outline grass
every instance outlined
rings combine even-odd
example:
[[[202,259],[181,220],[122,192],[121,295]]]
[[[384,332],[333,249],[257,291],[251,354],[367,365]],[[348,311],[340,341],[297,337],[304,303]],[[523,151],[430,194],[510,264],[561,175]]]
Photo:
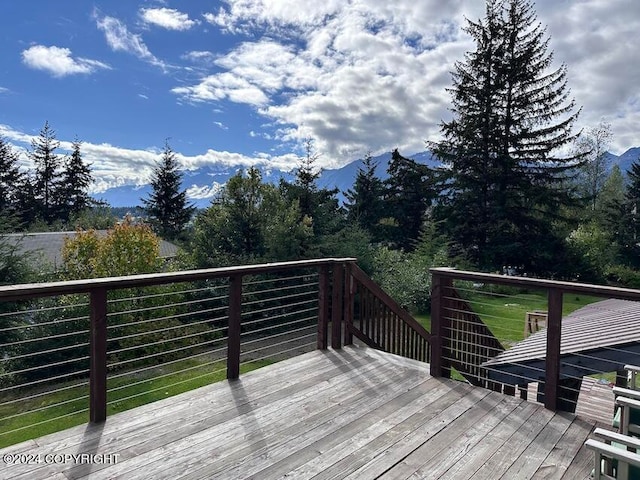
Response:
[[[472,308],[500,341],[507,347],[521,341],[524,337],[525,320],[527,312],[538,310],[547,311],[547,296],[542,293],[523,292],[507,296],[479,293],[471,293],[466,295],[468,301]],[[566,295],[563,300],[563,316],[568,314],[588,304],[601,300],[600,298],[584,295]]]
[[[7,405],[0,406],[0,419],[23,413],[22,415],[0,421],[0,448],[88,422],[89,388],[84,385]],[[106,414],[111,415],[222,380],[226,379],[226,363],[221,361],[206,365],[193,359],[187,359],[182,362],[148,371],[145,377],[132,375],[108,379],[108,390],[118,389],[108,394],[109,404]],[[259,360],[241,364],[241,374],[274,363],[268,360]],[[58,389],[85,381],[79,380],[65,384],[58,384],[53,388]],[[36,392],[29,392],[25,396],[32,395]],[[178,371],[189,368],[186,372]],[[63,402],[63,404],[46,408]],[[1,401],[9,401],[4,397]]]

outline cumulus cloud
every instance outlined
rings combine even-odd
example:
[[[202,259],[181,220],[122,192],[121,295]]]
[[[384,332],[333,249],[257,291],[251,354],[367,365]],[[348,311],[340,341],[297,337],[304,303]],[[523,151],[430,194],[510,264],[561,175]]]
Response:
[[[140,10],[140,16],[146,24],[152,24],[169,30],[186,31],[198,23],[194,20],[191,20],[188,15],[177,10],[163,7],[164,8],[146,8]]]
[[[78,74],[89,74],[94,72],[99,69],[110,69],[110,66],[100,61],[79,57],[73,57],[70,49],[55,46],[33,45],[22,52],[22,60],[25,65],[33,69],[40,70],[50,73],[55,77],[61,77]]]
[[[160,148],[138,149],[130,149],[105,143],[83,142],[81,149],[84,160],[90,164],[94,182],[90,189],[90,193],[97,194],[114,187],[128,185],[142,186],[149,183],[153,170],[161,158],[162,152]],[[223,168],[247,168],[254,165],[264,167],[277,168],[284,171],[289,171],[297,165],[298,157],[290,154],[278,156],[263,154],[250,156],[232,152],[210,150],[196,155],[186,155],[176,152],[176,157],[181,169],[189,171],[212,166]],[[11,142],[19,156],[19,165],[26,169],[32,169],[33,165],[27,154],[27,148],[37,136],[17,130],[7,125],[0,124],[0,136]],[[210,185],[196,186],[190,194],[191,198],[208,198],[216,193],[217,181]],[[72,152],[73,146],[72,141],[60,139],[60,153]]]
[[[173,92],[192,102],[217,102],[231,97],[230,92],[250,85],[253,96],[238,95],[237,100],[249,104],[275,124],[278,140],[295,143],[312,136],[323,155],[323,166],[332,166],[353,159],[367,151],[378,153],[397,146],[412,152],[424,150],[426,140],[438,135],[438,123],[447,115],[448,97],[444,88],[450,84],[449,72],[469,44],[459,28],[463,18],[460,1],[442,3],[436,0],[420,2],[395,2],[385,6],[373,0],[363,0],[346,3],[336,0],[301,5],[282,0],[229,1],[225,8],[204,16],[208,22],[230,32],[263,30],[266,35],[255,35],[258,39],[240,44],[214,62],[224,71],[203,77],[197,84],[175,88]]]
[[[96,24],[98,28],[104,32],[106,41],[113,51],[122,51],[133,55],[152,64],[160,67],[164,69],[167,65],[151,53],[139,34],[135,34],[130,32],[124,23],[113,17],[105,16],[100,18],[96,18]]]
[[[450,98],[447,92],[455,62],[463,59],[464,52],[474,49],[472,41],[462,30],[467,18],[475,20],[484,16],[484,2],[426,0],[419,2],[410,0],[382,3],[376,0],[330,0],[312,3],[293,3],[287,0],[238,0],[225,2],[221,8],[203,15],[205,21],[227,32],[249,34],[257,40],[240,44],[214,61],[224,71],[203,77],[198,83],[173,91],[192,102],[216,102],[229,97],[219,93],[234,91],[234,85],[252,85],[254,96],[237,96],[277,125],[276,131],[279,141],[295,142],[310,137],[315,138],[319,150],[326,152],[321,162],[344,162],[371,150],[375,154],[397,146],[409,152],[425,149],[425,140],[438,140],[440,121],[450,118]],[[634,46],[640,41],[640,3],[626,0],[583,0],[560,5],[554,0],[538,0],[535,5],[539,21],[547,27],[556,64],[566,63],[569,68],[569,84],[577,105],[583,107],[579,126],[594,125],[603,118],[611,123],[615,132],[614,147],[620,150],[638,142],[631,140],[639,127],[640,96],[635,79],[640,79],[640,63],[628,61],[635,56]]]

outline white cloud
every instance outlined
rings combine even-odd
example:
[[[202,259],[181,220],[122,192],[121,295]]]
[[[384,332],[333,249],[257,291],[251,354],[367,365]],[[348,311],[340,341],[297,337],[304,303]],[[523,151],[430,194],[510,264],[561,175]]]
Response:
[[[287,143],[313,136],[326,164],[344,163],[370,150],[375,154],[397,147],[406,152],[424,150],[426,140],[438,140],[440,121],[450,118],[451,98],[447,92],[455,62],[463,59],[464,52],[474,48],[472,41],[462,30],[466,18],[475,20],[484,16],[484,2],[425,0],[401,0],[386,3],[373,0],[294,2],[287,0],[227,0],[219,10],[202,15],[207,22],[231,33],[242,33],[255,39],[238,45],[215,60],[215,65],[225,70],[173,91],[192,102],[218,102],[230,97],[236,86],[251,86],[252,95],[237,95],[237,100],[247,103],[275,124],[278,139]],[[640,130],[640,94],[637,87],[640,76],[640,63],[631,61],[640,38],[640,3],[626,0],[582,0],[560,4],[555,0],[537,0],[535,7],[542,25],[547,26],[556,65],[567,62],[569,69],[569,85],[578,106],[583,106],[580,122],[584,126],[595,125],[602,117],[611,123],[615,133],[614,148],[619,151],[638,143],[632,133]]]
[[[100,61],[79,57],[73,57],[70,49],[53,46],[33,45],[22,52],[22,60],[24,64],[31,68],[44,71],[49,73],[56,77],[62,77],[77,74],[89,74],[94,72],[98,69],[110,69],[110,66]]]
[[[195,63],[213,63],[216,57],[212,52],[206,51],[190,51],[181,56],[183,59],[188,60]]]
[[[180,12],[178,10],[167,8],[147,8],[140,10],[140,15],[144,22],[148,24],[152,24],[167,29],[181,31],[187,30],[197,24],[197,22],[188,18],[188,14]]]
[[[98,28],[104,32],[106,40],[111,49],[115,51],[122,51],[133,55],[152,64],[160,67],[164,69],[168,66],[151,53],[139,34],[131,33],[124,24],[114,17],[105,16],[101,18],[96,18],[96,24]]]
[[[90,164],[94,182],[89,193],[100,193],[112,187],[127,185],[139,186],[148,184],[153,170],[162,155],[162,148],[130,149],[104,143],[98,144],[83,141],[81,149],[84,160]],[[194,170],[202,167],[213,166],[225,168],[246,168],[253,165],[266,166],[286,171],[293,169],[297,165],[298,157],[291,155],[274,156],[263,154],[249,156],[233,152],[210,150],[198,155],[186,155],[176,152],[176,157],[183,170]],[[19,154],[20,165],[24,168],[33,169],[32,161],[28,158],[26,149],[37,136],[18,131],[7,125],[0,124],[0,136],[5,138],[13,144]],[[191,198],[209,198],[196,195],[214,195],[216,181],[210,186],[202,186],[192,192]],[[73,149],[72,141],[60,140],[60,153],[69,152]]]
[[[0,85],[0,94],[10,93],[9,92],[11,91],[7,88],[5,87],[1,87]]]
[[[229,72],[224,73],[207,77],[197,85],[185,87],[177,87],[172,89],[172,92],[192,102],[218,101],[227,99],[235,103],[242,103],[256,106],[260,106],[264,105],[268,102],[268,98],[262,90],[247,80],[243,78],[236,76]]]
[[[196,200],[212,198],[216,196],[220,192],[224,185],[214,181],[211,185],[207,185],[203,186],[193,185],[186,189],[186,194],[188,198]]]

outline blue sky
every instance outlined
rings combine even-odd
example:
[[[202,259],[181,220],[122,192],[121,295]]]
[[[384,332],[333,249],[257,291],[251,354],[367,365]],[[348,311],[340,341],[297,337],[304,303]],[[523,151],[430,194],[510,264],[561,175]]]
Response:
[[[0,134],[24,151],[47,119],[65,148],[77,136],[83,143],[85,158],[92,163],[97,192],[118,184],[139,184],[145,182],[167,137],[186,169],[212,164],[294,167],[304,138],[314,138],[322,167],[337,167],[362,156],[369,151],[376,155],[398,147],[407,154],[424,150],[426,140],[437,140],[440,120],[448,119],[450,70],[473,45],[461,29],[465,17],[476,19],[483,15],[483,0],[394,0],[324,0],[320,2],[271,0],[205,1],[7,1],[0,2],[0,37],[2,41],[0,77]],[[640,143],[640,64],[636,48],[640,43],[640,2],[633,0],[541,0],[535,3],[539,20],[548,27],[556,62],[567,63],[572,94],[581,109],[580,126],[590,127],[602,120],[611,123],[614,136],[611,150],[618,154]]]

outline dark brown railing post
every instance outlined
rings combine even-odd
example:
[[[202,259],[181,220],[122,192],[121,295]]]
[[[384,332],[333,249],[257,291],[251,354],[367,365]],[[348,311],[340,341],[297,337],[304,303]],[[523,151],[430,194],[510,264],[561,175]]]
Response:
[[[90,419],[91,423],[97,423],[105,421],[107,414],[107,296],[107,288],[99,288],[91,291],[89,295],[90,315]]]
[[[227,353],[227,379],[238,379],[240,371],[240,346],[241,324],[242,292],[242,275],[234,275],[230,277],[229,294],[228,328]]]
[[[431,301],[431,331],[432,335],[430,369],[431,376],[450,378],[451,370],[447,359],[448,355],[446,346],[448,345],[447,337],[450,333],[445,313],[445,291],[454,287],[451,279],[443,277],[438,272],[432,272],[432,278]]]
[[[344,302],[343,307],[344,335],[344,345],[349,345],[353,344],[352,323],[353,325],[353,309],[354,311],[353,298],[354,281],[351,272],[351,264],[347,263],[345,267]]]
[[[562,311],[563,295],[561,290],[551,287],[548,291],[548,309],[547,330],[546,349],[545,372],[544,401],[545,408],[554,411],[558,411],[558,402],[560,391],[560,359]]]
[[[328,348],[329,298],[329,270],[327,265],[322,265],[319,269],[319,282],[318,305],[318,321],[317,344],[317,349],[324,350]]]
[[[334,349],[340,349],[342,345],[341,332],[341,322],[343,313],[342,309],[344,274],[344,267],[342,263],[335,263],[333,267],[332,306],[331,305],[332,313],[332,332],[331,347]]]

